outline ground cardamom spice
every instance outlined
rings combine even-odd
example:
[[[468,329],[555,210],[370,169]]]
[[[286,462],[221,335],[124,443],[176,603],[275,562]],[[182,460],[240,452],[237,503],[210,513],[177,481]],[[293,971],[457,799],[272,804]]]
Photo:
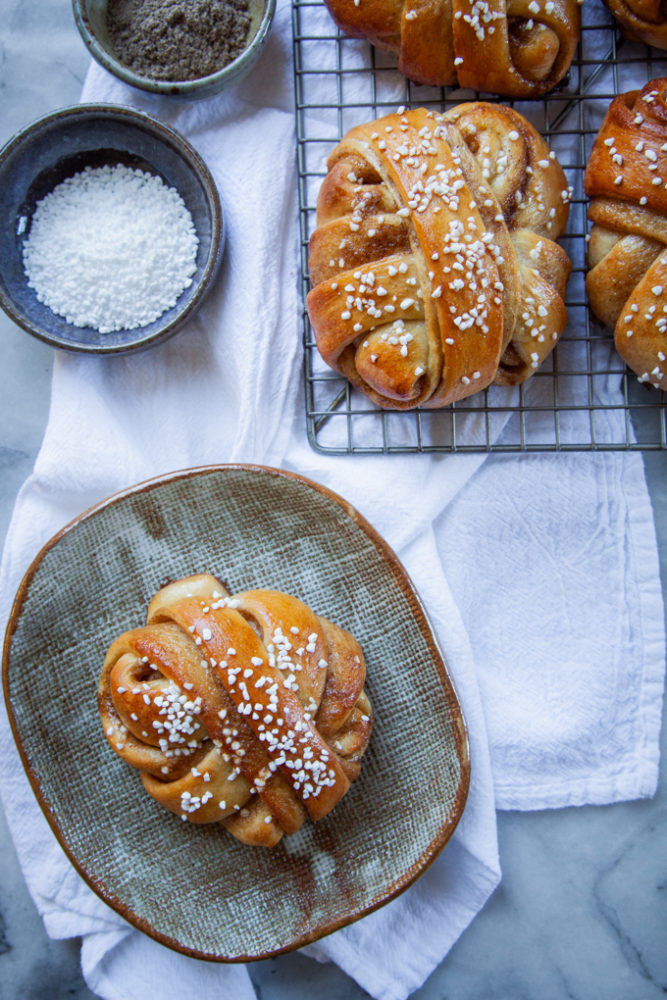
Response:
[[[248,0],[109,0],[107,11],[107,28],[114,53],[118,60],[139,75],[167,81],[181,81],[197,79],[219,70],[239,55],[245,46],[251,20],[248,11]]]

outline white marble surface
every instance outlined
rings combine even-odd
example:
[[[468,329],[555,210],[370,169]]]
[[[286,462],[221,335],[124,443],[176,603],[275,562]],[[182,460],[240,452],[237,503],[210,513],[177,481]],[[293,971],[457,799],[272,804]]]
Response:
[[[580,998],[584,1000],[652,1000],[667,994],[667,782],[664,765],[658,793],[653,801],[525,814],[499,814],[499,835],[503,882],[488,904],[415,998],[419,1000],[497,1000]],[[73,23],[69,0],[0,0],[0,144],[35,117],[77,100],[89,59]],[[0,817],[0,1000],[46,996],[51,1000],[92,997],[79,972],[77,941],[49,941],[25,887],[10,837]],[[0,369],[0,532],[4,536],[17,490],[31,469],[47,418],[53,351],[20,331],[0,312],[0,339],[3,363]],[[293,954],[251,966],[259,1000],[305,1000],[315,995],[324,1000],[355,1000],[367,995],[338,970]],[[657,453],[645,457],[660,546],[663,587],[667,578],[667,455]]]

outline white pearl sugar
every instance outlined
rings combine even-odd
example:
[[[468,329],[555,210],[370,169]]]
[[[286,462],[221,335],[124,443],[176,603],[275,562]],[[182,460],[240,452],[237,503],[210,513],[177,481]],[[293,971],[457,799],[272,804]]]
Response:
[[[37,204],[29,234],[23,245],[23,262],[29,286],[35,290],[38,300],[76,327],[92,327],[102,333],[146,327],[174,305],[183,291],[191,285],[199,242],[191,216],[178,192],[152,174],[120,164],[95,168],[89,167],[60,183]]]

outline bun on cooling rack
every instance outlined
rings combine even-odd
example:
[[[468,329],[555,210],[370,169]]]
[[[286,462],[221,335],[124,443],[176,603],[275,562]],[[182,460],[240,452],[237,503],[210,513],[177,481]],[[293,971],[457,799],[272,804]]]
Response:
[[[324,360],[384,409],[439,408],[485,388],[491,383],[513,385],[528,379],[551,351],[566,323],[564,292],[571,265],[568,256],[554,241],[566,228],[569,194],[563,171],[541,137],[521,115],[505,106],[480,103],[462,104],[444,115],[417,108],[353,128],[332,151],[317,203],[317,227],[311,236],[309,265],[312,287],[306,303],[318,348]]]
[[[640,41],[660,49],[667,50],[667,16],[662,0],[604,0],[608,9],[621,26],[624,35],[631,39]]]
[[[349,36],[366,38],[374,45],[399,55],[399,70],[414,82],[437,86],[458,85],[465,88],[516,97],[538,97],[550,90],[564,78],[571,64],[579,37],[580,13],[577,0],[456,0],[324,0],[337,26]]]
[[[284,834],[296,833],[306,818],[321,819],[339,802],[357,776],[372,727],[372,711],[364,689],[365,665],[361,647],[351,635],[315,613],[296,598],[268,589],[228,595],[220,581],[209,575],[198,575],[174,582],[158,592],[149,605],[146,626],[123,633],[109,648],[99,684],[98,699],[103,727],[110,745],[126,762],[140,771],[145,790],[165,808],[194,823],[221,822],[234,837],[250,845],[274,846]]]
[[[622,94],[613,100],[594,143],[584,176],[585,193],[591,198],[588,214],[593,224],[590,236],[586,289],[592,309],[603,322],[614,328],[614,340],[617,351],[641,381],[663,388],[667,383],[667,184],[667,78],[651,80],[642,90]]]

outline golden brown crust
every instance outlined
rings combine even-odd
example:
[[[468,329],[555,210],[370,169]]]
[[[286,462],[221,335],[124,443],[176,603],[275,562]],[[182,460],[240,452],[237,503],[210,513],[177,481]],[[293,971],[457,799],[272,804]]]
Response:
[[[311,288],[306,304],[319,351],[324,359],[383,408],[442,407],[487,387],[492,381],[513,385],[529,377],[552,349],[567,320],[562,299],[570,265],[568,257],[553,241],[565,228],[568,212],[568,192],[563,172],[539,135],[521,115],[506,107],[481,103],[462,104],[442,116],[419,108],[353,128],[332,152],[318,201],[317,227],[310,241]]]
[[[589,217],[594,224],[590,236],[586,289],[592,309],[605,324],[613,326],[616,350],[641,380],[662,388],[667,377],[667,276],[664,269],[667,252],[667,78],[651,80],[642,90],[621,95],[612,102],[593,147],[584,176],[585,191],[590,198]]]
[[[580,30],[580,9],[575,0],[476,0],[324,0],[334,20],[347,35],[367,38],[371,43],[398,54],[400,71],[415,82],[435,86],[452,85],[514,97],[538,97],[552,89],[566,75],[575,52]]]
[[[248,844],[272,846],[285,834],[297,832],[307,816],[319,820],[335,806],[359,772],[359,762],[370,736],[373,716],[364,690],[365,666],[361,649],[350,634],[318,616],[299,600],[276,591],[258,590],[230,596],[216,578],[202,574],[165,586],[151,601],[147,626],[124,633],[110,647],[99,683],[98,698],[103,727],[111,746],[127,763],[140,770],[145,790],[169,810],[195,823],[222,822],[233,835]]]
[[[662,0],[604,0],[606,6],[619,23],[625,36],[663,50],[667,49],[667,18]]]
[[[667,78],[649,81],[641,91],[632,91],[618,96],[612,101],[592,149],[586,168],[584,182],[587,195],[597,198],[606,197],[615,202],[622,201],[641,206],[664,215],[667,211],[667,193],[664,180],[667,176],[667,150],[665,140],[667,129]]]

